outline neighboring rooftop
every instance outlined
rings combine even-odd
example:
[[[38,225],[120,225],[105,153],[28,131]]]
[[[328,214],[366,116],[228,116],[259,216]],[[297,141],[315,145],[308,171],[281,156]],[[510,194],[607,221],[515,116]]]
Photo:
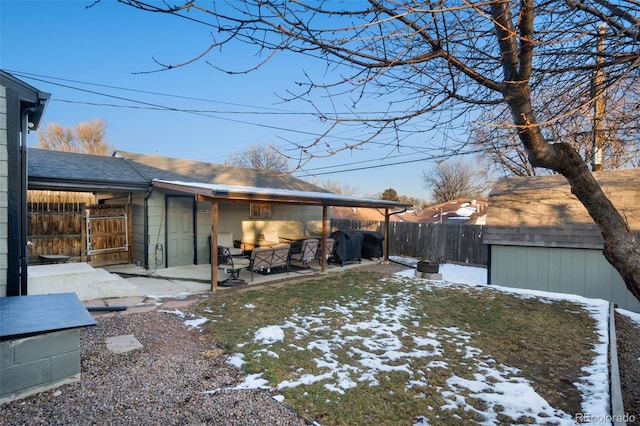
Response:
[[[476,225],[486,224],[486,218],[488,202],[487,198],[460,198],[456,200],[427,207],[417,212],[417,217],[416,221],[420,223],[440,223],[447,224],[456,223]]]

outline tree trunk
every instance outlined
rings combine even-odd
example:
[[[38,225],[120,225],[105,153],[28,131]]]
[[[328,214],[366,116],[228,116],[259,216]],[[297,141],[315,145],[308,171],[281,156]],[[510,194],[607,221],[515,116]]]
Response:
[[[564,176],[570,184],[572,192],[583,205],[600,230],[604,241],[603,253],[608,262],[618,271],[625,283],[627,289],[640,301],[640,246],[624,219],[604,193],[592,174],[587,163],[580,156],[578,152],[569,145],[564,143],[551,144],[545,141],[533,115],[528,85],[523,82],[513,82],[504,84],[504,93],[515,123],[520,130],[519,137],[529,154],[529,160],[533,166],[550,169]]]

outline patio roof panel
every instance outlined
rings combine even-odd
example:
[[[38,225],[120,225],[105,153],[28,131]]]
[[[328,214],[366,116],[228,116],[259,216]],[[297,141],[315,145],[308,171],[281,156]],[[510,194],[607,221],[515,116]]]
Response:
[[[327,206],[362,207],[394,209],[404,209],[412,206],[406,203],[360,197],[347,196],[339,194],[271,188],[265,188],[205,183],[200,183],[177,181],[153,180],[151,185],[161,188],[175,190],[181,192],[199,195],[204,199],[231,200],[253,202],[269,202]]]

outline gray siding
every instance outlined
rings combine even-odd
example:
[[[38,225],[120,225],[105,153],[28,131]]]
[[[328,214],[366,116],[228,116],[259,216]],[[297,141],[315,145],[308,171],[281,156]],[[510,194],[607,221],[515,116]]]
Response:
[[[561,293],[575,294],[590,298],[600,298],[611,302],[624,309],[640,312],[640,303],[627,289],[619,274],[606,260],[600,250],[573,249],[568,248],[528,247],[491,245],[490,284],[495,285]]]
[[[7,137],[7,119],[6,88],[0,85],[0,297],[5,297],[7,293],[8,245],[8,155],[7,148],[8,144]]]
[[[211,203],[207,202],[197,202],[196,221],[195,225],[196,229],[196,255],[197,264],[204,264],[209,263],[210,246],[209,245],[209,237],[211,233]]]

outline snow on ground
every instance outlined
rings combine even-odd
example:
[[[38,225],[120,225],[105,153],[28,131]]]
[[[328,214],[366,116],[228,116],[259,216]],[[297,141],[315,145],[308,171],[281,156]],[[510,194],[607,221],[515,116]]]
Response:
[[[375,386],[377,374],[384,371],[408,371],[409,363],[397,362],[417,357],[434,357],[442,355],[442,341],[456,341],[468,360],[475,363],[477,372],[472,379],[451,376],[444,387],[436,390],[449,402],[446,406],[435,408],[443,411],[459,407],[479,414],[490,425],[498,422],[498,411],[516,419],[521,416],[533,417],[537,422],[564,425],[578,425],[576,416],[581,416],[582,422],[597,421],[590,424],[609,424],[609,397],[608,336],[609,304],[605,301],[564,294],[491,286],[491,288],[528,297],[569,300],[583,305],[597,322],[599,342],[594,349],[596,354],[593,364],[583,368],[585,375],[576,385],[583,395],[583,413],[566,413],[550,406],[515,368],[497,363],[479,349],[469,346],[470,334],[456,328],[435,328],[428,330],[426,336],[414,336],[415,348],[407,351],[394,332],[401,327],[401,322],[411,315],[408,307],[400,303],[385,303],[376,307],[377,314],[367,322],[355,322],[335,331],[331,337],[316,341],[302,349],[291,342],[290,347],[295,350],[319,348],[324,355],[314,361],[325,372],[318,375],[302,374],[295,380],[285,381],[274,386],[280,389],[327,380],[326,388],[339,394],[352,387],[366,385]],[[308,334],[310,329],[322,327],[322,315],[304,317],[293,314],[285,323],[270,325],[257,331],[253,340],[262,344],[267,355],[278,356],[267,349],[271,343],[284,340],[284,329],[293,329],[296,336]],[[441,264],[440,272],[446,280],[430,281],[430,285],[443,286],[464,284],[481,288],[487,284],[487,271],[483,268],[449,264]],[[344,349],[349,340],[358,339],[360,346],[371,350],[357,349],[361,367],[339,364],[334,351]],[[271,387],[260,373],[248,376],[238,387],[243,389]],[[414,259],[392,259],[409,266],[395,276],[404,280],[422,280],[415,278]],[[359,308],[358,303],[350,302],[347,306],[339,305],[325,306],[320,309],[338,310],[347,318]],[[426,385],[428,372],[412,372],[408,387]],[[228,363],[240,367],[244,362],[242,353],[229,356]],[[372,337],[357,337],[360,333],[347,334],[348,329],[369,331]],[[619,311],[640,323],[640,314],[625,311]],[[419,417],[414,425],[428,425],[427,417]],[[446,368],[441,361],[433,359],[432,368]],[[483,409],[471,403],[472,398],[484,401]]]

